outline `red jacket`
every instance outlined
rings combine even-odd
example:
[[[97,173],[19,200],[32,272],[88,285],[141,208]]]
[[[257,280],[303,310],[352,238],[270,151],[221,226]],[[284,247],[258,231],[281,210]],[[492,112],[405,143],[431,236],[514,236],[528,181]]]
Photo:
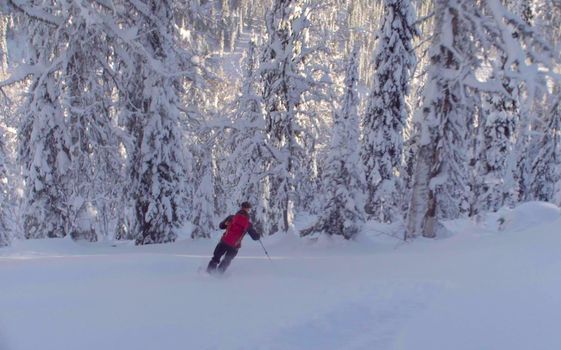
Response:
[[[240,210],[236,215],[227,217],[219,226],[221,228],[227,228],[221,239],[222,242],[232,247],[239,248],[241,247],[241,242],[246,233],[250,233],[253,240],[258,240],[260,235],[252,229],[252,224],[250,223],[249,216],[244,210]]]

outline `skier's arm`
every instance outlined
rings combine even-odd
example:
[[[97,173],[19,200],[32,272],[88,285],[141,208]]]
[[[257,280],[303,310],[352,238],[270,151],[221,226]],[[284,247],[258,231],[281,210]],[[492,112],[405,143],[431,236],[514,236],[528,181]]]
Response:
[[[247,232],[251,237],[254,240],[259,240],[260,238],[260,234],[254,230],[252,225],[250,225],[250,226],[247,231]]]
[[[233,217],[231,214],[230,216],[229,216],[221,222],[220,221],[219,228],[222,229],[226,229],[227,227],[230,223]]]

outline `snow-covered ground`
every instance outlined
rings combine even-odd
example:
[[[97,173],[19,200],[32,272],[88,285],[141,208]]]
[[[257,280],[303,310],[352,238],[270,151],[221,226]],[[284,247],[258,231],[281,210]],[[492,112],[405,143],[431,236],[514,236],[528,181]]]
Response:
[[[216,242],[183,240],[171,245],[135,247],[127,243],[102,242],[94,244],[76,243],[68,239],[15,242],[12,247],[0,249],[0,350],[51,350],[256,349],[383,349],[480,350],[489,349],[552,350],[561,349],[561,216],[559,208],[541,203],[529,203],[512,210],[504,210],[476,224],[465,220],[446,223],[452,235],[436,240],[418,239],[411,243],[404,243],[381,232],[386,228],[371,224],[356,242],[323,238],[313,243],[290,235],[272,236],[263,241],[274,261],[266,259],[260,245],[247,237],[239,254],[225,277],[217,278],[198,273],[198,268],[205,265]]]

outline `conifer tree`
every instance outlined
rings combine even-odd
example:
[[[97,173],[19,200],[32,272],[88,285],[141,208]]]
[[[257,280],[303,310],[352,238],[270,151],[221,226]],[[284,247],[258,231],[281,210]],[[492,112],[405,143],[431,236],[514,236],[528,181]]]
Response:
[[[8,182],[7,165],[6,167],[7,160],[5,155],[4,134],[4,130],[0,130],[0,247],[9,245],[11,240],[10,230],[7,222],[7,218],[8,212],[7,213],[8,203]]]
[[[555,192],[555,186],[561,177],[557,171],[561,162],[561,158],[559,154],[559,139],[561,131],[561,116],[559,106],[559,102],[556,102],[550,112],[544,115],[543,121],[546,126],[538,144],[539,150],[537,157],[533,160],[531,170],[530,190],[534,199],[542,201],[550,201],[554,198]]]
[[[179,219],[179,207],[184,206],[181,194],[185,189],[184,159],[180,120],[180,109],[178,95],[181,89],[181,78],[185,75],[185,71],[192,72],[190,55],[178,49],[175,44],[177,39],[174,24],[172,2],[168,1],[145,0],[130,3],[128,16],[131,28],[138,28],[137,42],[128,43],[129,62],[123,62],[126,66],[125,78],[127,83],[123,115],[123,119],[134,141],[129,150],[130,160],[128,173],[132,181],[129,190],[135,213],[134,233],[137,244],[163,243],[176,240],[177,235],[176,230],[180,224]]]
[[[553,203],[554,203],[559,206],[561,206],[561,177],[559,177],[554,185]],[[558,163],[556,167],[556,174],[560,174],[561,172],[561,164]],[[558,149],[558,155],[561,150]]]
[[[507,77],[503,79],[503,84],[513,102],[512,114],[514,119],[513,148],[509,160],[505,183],[508,188],[507,204],[512,207],[518,203],[532,199],[532,194],[530,190],[530,181],[533,159],[536,155],[537,151],[536,147],[537,143],[533,135],[533,130],[535,126],[533,122],[536,116],[535,100],[537,100],[536,91],[527,91],[523,86],[522,79],[514,79]],[[517,38],[523,38],[525,30],[535,37],[535,33],[532,29],[534,17],[533,0],[516,0],[506,4],[507,8],[511,9],[512,14],[520,23],[512,31],[512,37]],[[504,53],[501,58],[501,62],[508,62]],[[502,67],[503,71],[508,71],[508,67]]]
[[[463,148],[466,135],[465,118],[468,118],[465,91],[462,82],[469,68],[470,40],[465,37],[468,27],[460,17],[461,1],[447,0],[437,0],[435,6],[435,21],[433,42],[430,50],[431,62],[427,84],[423,92],[423,100],[420,138],[414,173],[413,185],[407,220],[406,236],[411,237],[420,233],[426,237],[435,237],[438,229],[439,206],[444,202],[449,206],[458,207],[458,203],[449,197],[463,189],[465,167]]]
[[[378,42],[374,55],[374,72],[373,84],[363,123],[364,136],[362,143],[361,157],[365,168],[368,197],[366,207],[366,211],[370,218],[383,222],[391,222],[399,218],[402,201],[403,185],[398,174],[402,173],[403,143],[403,131],[409,111],[406,102],[411,76],[411,72],[415,65],[416,59],[412,44],[413,39],[418,33],[414,23],[415,17],[413,6],[410,0],[384,0],[384,18],[378,36]]]
[[[535,96],[535,90],[543,79],[543,75],[535,66],[551,61],[549,49],[520,18],[509,12],[497,0],[490,0],[480,3],[464,0],[438,0],[435,9],[435,34],[430,52],[431,58],[428,81],[424,91],[423,115],[420,124],[421,132],[412,192],[407,221],[406,238],[421,233],[427,237],[435,237],[439,226],[438,217],[454,218],[460,213],[460,203],[454,198],[461,198],[465,194],[467,169],[465,160],[464,147],[467,128],[473,121],[473,106],[468,97],[481,90],[501,92],[505,89],[493,89],[477,80],[473,73],[480,64],[477,53],[477,48],[495,49],[506,58],[502,67],[504,76],[509,79],[515,78],[528,87],[527,96]],[[446,213],[446,208],[451,208],[452,212]],[[519,75],[522,70],[528,74]],[[467,33],[478,34],[472,36]]]
[[[360,163],[359,146],[359,125],[358,108],[359,100],[357,91],[358,73],[358,51],[356,48],[350,59],[346,75],[343,99],[341,109],[335,113],[331,144],[326,161],[324,179],[327,195],[317,223],[312,227],[302,231],[301,235],[306,235],[323,232],[332,235],[341,235],[348,239],[352,238],[358,233],[365,218],[363,206],[364,202],[363,196],[364,186],[363,176],[360,166],[356,165]]]
[[[265,111],[267,141],[266,147],[270,155],[270,160],[267,171],[271,174],[268,178],[266,198],[267,204],[267,218],[265,231],[272,234],[279,231],[285,232],[289,229],[293,214],[292,209],[297,201],[296,189],[306,172],[305,155],[306,145],[310,145],[310,134],[302,124],[302,119],[307,117],[302,113],[303,95],[314,88],[313,72],[305,69],[306,62],[315,52],[308,47],[306,40],[309,24],[309,11],[306,1],[298,0],[275,0],[272,8],[266,18],[268,41],[264,49],[260,68],[263,82],[263,100]]]
[[[51,73],[46,73],[33,82],[30,91],[31,97],[24,106],[25,110],[24,119],[20,133],[22,138],[20,146],[20,158],[24,166],[25,188],[23,210],[23,229],[27,238],[64,237],[72,222],[68,208],[67,197],[68,189],[66,185],[69,181],[68,172],[70,158],[68,129],[65,123],[60,101],[61,93],[55,80]]]
[[[561,172],[561,144],[559,141],[559,125],[550,125],[555,122],[555,114],[557,117],[557,123],[559,123],[559,81],[553,89],[553,93],[548,96],[547,102],[542,112],[541,120],[542,124],[542,134],[538,143],[538,148],[541,153],[536,158],[538,164],[534,163],[532,169],[533,174],[531,187],[533,193],[539,197],[537,188],[540,187],[545,190],[550,185],[553,191],[551,202],[561,206]],[[554,47],[558,47],[561,42],[561,3],[554,0],[534,0],[535,18],[534,16],[536,29],[542,37]],[[554,179],[554,183],[540,185],[538,181],[543,181],[544,179],[537,180],[535,174],[540,173],[544,175],[549,173],[549,171],[553,171]],[[552,156],[557,160],[552,164],[540,160],[544,155],[546,159]],[[556,146],[549,144],[542,152],[541,148],[546,138]],[[558,131],[557,134],[551,132],[556,127]],[[541,168],[546,171],[536,171]]]
[[[74,219],[70,232],[73,238],[94,241],[100,236],[109,234],[109,225],[116,215],[116,206],[119,198],[116,194],[119,187],[123,182],[120,171],[121,158],[118,149],[118,132],[113,121],[111,112],[113,87],[109,70],[112,53],[110,43],[114,42],[101,23],[101,19],[105,14],[103,8],[78,6],[74,3],[69,3],[66,13],[68,17],[64,29],[68,43],[62,66],[64,104],[71,136],[70,152],[71,156],[69,194],[70,210]]]
[[[507,171],[507,160],[512,148],[512,137],[514,126],[514,120],[512,115],[505,110],[505,104],[509,103],[509,99],[496,94],[489,97],[489,106],[484,106],[483,113],[479,126],[480,138],[476,152],[476,183],[473,188],[475,200],[474,208],[472,208],[472,216],[483,212],[492,211],[496,211],[503,206],[508,195],[508,189],[505,185],[504,182]]]
[[[237,210],[242,202],[248,201],[252,204],[253,224],[258,232],[263,232],[263,224],[266,220],[266,210],[263,198],[265,191],[264,186],[266,175],[266,164],[264,160],[269,156],[269,152],[265,147],[265,124],[262,97],[261,98],[258,84],[259,78],[257,50],[255,43],[251,41],[249,45],[244,65],[244,78],[241,94],[236,102],[234,114],[234,122],[228,143],[232,153],[227,157],[225,171],[230,174],[229,211]]]
[[[478,162],[480,166],[477,176],[479,183],[475,188],[476,196],[480,206],[479,210],[484,212],[489,210],[495,211],[505,204],[512,205],[520,200],[520,195],[524,192],[525,180],[522,174],[526,172],[525,152],[520,150],[526,147],[525,139],[527,125],[526,121],[527,115],[523,113],[520,106],[521,98],[518,81],[507,76],[508,66],[508,59],[505,53],[501,53],[496,63],[492,63],[493,71],[491,79],[501,83],[502,92],[487,93],[484,98],[483,115],[481,116],[480,127],[484,132],[484,144],[480,150]],[[479,198],[481,194],[484,198]]]
[[[214,194],[213,173],[211,146],[208,144],[203,144],[195,154],[195,158],[199,164],[195,164],[194,169],[199,180],[192,201],[192,220],[194,228],[191,234],[191,238],[210,238],[211,231],[215,229],[215,217]]]
[[[68,192],[70,157],[70,137],[62,106],[62,94],[60,82],[57,78],[57,72],[60,68],[60,61],[54,64],[51,63],[52,56],[58,54],[57,18],[51,19],[49,14],[53,9],[39,4],[25,11],[34,10],[36,17],[27,16],[24,12],[23,19],[29,41],[29,50],[26,58],[27,70],[23,76],[32,75],[26,99],[21,108],[22,121],[18,134],[20,139],[19,150],[19,160],[22,165],[25,184],[22,208],[22,222],[25,238],[64,237],[71,226],[72,220],[67,199]],[[15,75],[12,79],[17,80]]]

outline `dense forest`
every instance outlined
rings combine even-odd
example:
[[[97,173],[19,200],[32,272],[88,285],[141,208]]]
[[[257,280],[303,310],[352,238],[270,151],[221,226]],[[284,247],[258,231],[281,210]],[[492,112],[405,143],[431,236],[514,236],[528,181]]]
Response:
[[[311,226],[299,232],[302,236],[328,234],[354,238],[367,220],[395,224],[400,238],[436,237],[445,230],[440,222],[467,216],[479,221],[488,213],[529,201],[546,201],[561,205],[561,75],[561,0],[53,0],[1,0],[0,9],[0,245],[8,245],[12,240],[69,236],[83,240],[134,240],[137,245],[175,241],[178,230],[189,225],[193,239],[208,238],[222,215],[233,212],[244,201],[252,202],[255,227],[265,235],[288,232],[296,215],[310,214],[316,219]]]

